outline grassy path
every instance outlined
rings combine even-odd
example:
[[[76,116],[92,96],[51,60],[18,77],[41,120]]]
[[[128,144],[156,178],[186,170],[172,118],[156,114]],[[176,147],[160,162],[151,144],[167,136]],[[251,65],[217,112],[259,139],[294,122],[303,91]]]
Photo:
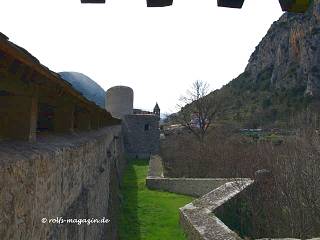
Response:
[[[145,185],[145,180],[148,168],[148,162],[144,160],[134,160],[129,163],[125,173],[121,192],[123,197],[119,226],[120,240],[185,240],[186,238],[179,224],[178,208],[183,206],[194,199],[191,197],[164,192],[148,190]]]

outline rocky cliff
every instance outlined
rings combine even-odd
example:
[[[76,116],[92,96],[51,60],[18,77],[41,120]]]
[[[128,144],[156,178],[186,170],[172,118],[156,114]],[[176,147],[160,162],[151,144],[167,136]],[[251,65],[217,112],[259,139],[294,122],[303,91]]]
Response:
[[[320,95],[320,0],[314,0],[313,4],[305,14],[299,14],[285,13],[278,21],[274,22],[266,35],[259,44],[250,58],[244,73],[219,90],[212,93],[208,97],[214,97],[216,101],[220,103],[220,117],[224,119],[230,119],[243,122],[274,122],[280,119],[284,120],[290,115],[308,107],[316,105]]]
[[[270,84],[276,88],[301,85],[306,87],[305,94],[315,95],[319,96],[320,92],[320,40],[320,1],[316,0],[312,8],[305,14],[294,14],[286,13],[276,22],[271,27],[267,34],[256,48],[249,61],[246,71],[249,71],[254,80],[259,79],[259,74],[269,68],[271,72]]]

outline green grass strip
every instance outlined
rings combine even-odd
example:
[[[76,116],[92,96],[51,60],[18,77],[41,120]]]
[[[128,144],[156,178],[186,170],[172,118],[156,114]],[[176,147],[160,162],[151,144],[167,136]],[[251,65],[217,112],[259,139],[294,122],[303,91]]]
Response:
[[[119,230],[120,240],[185,240],[186,238],[179,224],[179,216],[178,209],[193,200],[192,197],[165,192],[149,190],[145,184],[145,180],[148,169],[148,161],[144,160],[130,160],[125,173],[121,190],[122,195],[121,212],[119,223]]]

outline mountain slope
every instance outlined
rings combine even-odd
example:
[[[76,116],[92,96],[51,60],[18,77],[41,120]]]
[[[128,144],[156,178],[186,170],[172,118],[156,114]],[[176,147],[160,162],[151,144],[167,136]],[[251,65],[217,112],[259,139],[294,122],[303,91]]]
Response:
[[[74,88],[80,92],[89,100],[94,102],[99,106],[102,108],[105,108],[105,92],[103,88],[94,81],[87,76],[81,73],[75,72],[60,72],[59,75],[65,80],[72,84]]]
[[[285,13],[278,21],[274,22],[266,35],[259,44],[250,58],[247,66],[245,72],[220,89],[211,93],[208,97],[220,104],[219,119],[232,120],[245,123],[251,123],[251,125],[261,125],[273,122],[285,121],[291,115],[309,107],[315,108],[318,104],[320,95],[320,0],[316,0],[306,14],[293,14]]]

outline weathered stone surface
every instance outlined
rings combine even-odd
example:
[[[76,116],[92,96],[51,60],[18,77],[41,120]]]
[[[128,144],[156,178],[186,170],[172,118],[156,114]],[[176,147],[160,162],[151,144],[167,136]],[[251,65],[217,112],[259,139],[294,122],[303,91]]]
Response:
[[[226,202],[233,198],[243,190],[252,184],[254,182],[251,180],[238,180],[240,181],[229,182],[214,190],[205,195],[204,196],[181,208],[180,209],[180,222],[185,231],[187,232],[189,239],[199,239],[222,240],[239,240],[241,239],[236,233],[231,230],[221,221],[213,214],[214,210],[221,206]]]
[[[132,88],[125,86],[115,86],[108,89],[105,96],[105,106],[106,110],[112,114],[112,116],[113,116],[120,119],[124,119],[125,115],[129,115],[133,114],[134,92]]]
[[[153,155],[150,157],[149,164],[148,174],[147,178],[154,177],[164,177],[163,174],[163,167],[161,157],[158,155]]]
[[[159,155],[152,155],[150,158],[148,175],[146,179],[146,184],[149,189],[155,189],[187,195],[198,197],[202,196],[228,182],[234,181],[235,179],[208,178],[167,178],[163,177],[163,171],[162,160]]]
[[[197,197],[199,197],[205,194],[214,189],[219,187],[228,182],[232,181],[232,179],[214,179],[206,178],[208,179],[196,178],[154,178],[150,177],[146,179],[147,188],[151,189],[155,189],[165,191]]]
[[[130,115],[125,115],[123,121],[124,143],[127,155],[131,158],[148,158],[152,155],[159,153],[160,137],[159,120],[158,116],[151,114],[132,114]]]
[[[111,214],[108,205],[116,203],[109,201],[111,193],[117,197],[117,189],[110,184],[113,180],[119,183],[120,173],[125,161],[122,157],[122,149],[121,138],[115,139],[114,137],[120,135],[121,126],[116,126],[80,134],[40,137],[37,142],[33,144],[24,142],[0,142],[0,213],[2,217],[0,227],[0,240],[30,239],[115,239],[114,233],[107,230],[112,225],[112,231],[116,231],[116,219],[110,218],[111,222],[107,224],[92,224],[88,227],[85,223],[80,226],[75,224],[42,224],[40,219],[45,218],[49,219],[58,217],[69,218],[109,218]],[[107,151],[113,153],[108,157]]]

